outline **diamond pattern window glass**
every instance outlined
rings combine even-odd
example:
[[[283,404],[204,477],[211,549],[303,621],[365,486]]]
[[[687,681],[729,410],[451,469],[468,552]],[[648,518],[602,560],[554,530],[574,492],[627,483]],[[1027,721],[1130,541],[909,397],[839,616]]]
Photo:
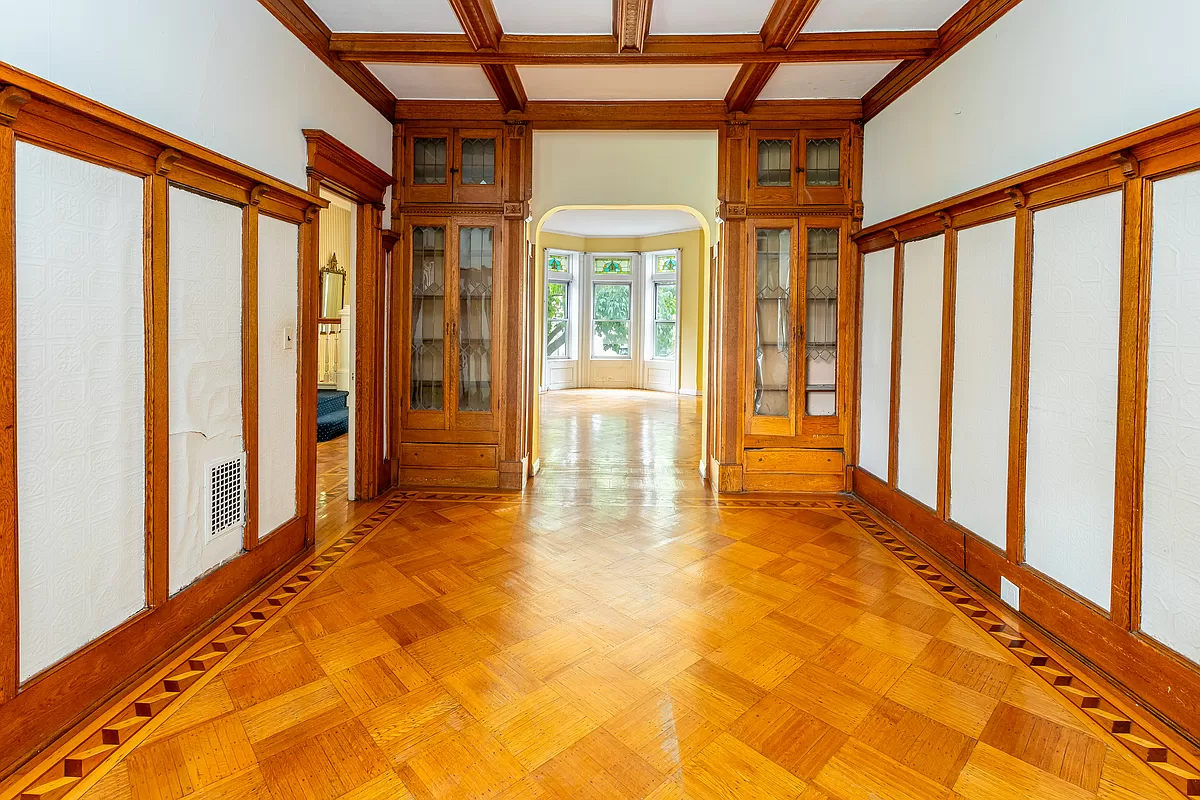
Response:
[[[632,272],[632,259],[628,257],[614,258],[598,258],[593,259],[593,270],[594,274],[610,275],[630,275]]]
[[[756,357],[754,403],[754,414],[761,416],[789,416],[789,378],[791,327],[790,323],[791,231],[779,229],[761,229],[756,232]]]
[[[840,139],[814,139],[807,141],[806,154],[805,182],[807,186],[815,187],[828,186],[839,186],[841,182],[840,173]]]
[[[414,153],[413,176],[413,185],[444,185],[446,181],[447,140],[443,138],[416,137],[414,141],[413,148]]]
[[[1200,295],[1196,290],[1200,280],[1200,171],[1155,182],[1153,194],[1153,229],[1142,548],[1142,631],[1195,662],[1200,663],[1200,486],[1195,479],[1200,472]]]
[[[814,229],[808,229],[807,242],[806,349],[806,413],[815,416],[830,416],[836,414],[836,372],[838,337],[838,282],[840,229]]]
[[[413,410],[443,410],[445,291],[445,255],[446,231],[444,227],[423,226],[413,228],[412,286],[410,374],[410,405]]]
[[[137,614],[145,605],[145,408],[143,284],[143,186],[135,177],[20,142],[16,144],[15,186],[17,330],[5,332],[16,339],[17,534],[20,680],[24,681]]]
[[[493,229],[489,227],[462,227],[459,232],[459,310],[458,329],[459,339],[458,410],[465,412],[485,412],[491,410],[492,316],[493,272]]]
[[[495,183],[495,153],[496,147],[494,138],[464,138],[461,143],[462,149],[461,157],[462,161],[461,178],[463,184],[472,185],[491,185]]]
[[[758,145],[758,157],[757,180],[758,185],[764,187],[786,187],[791,186],[792,159],[792,141],[788,139],[779,140],[759,140]]]

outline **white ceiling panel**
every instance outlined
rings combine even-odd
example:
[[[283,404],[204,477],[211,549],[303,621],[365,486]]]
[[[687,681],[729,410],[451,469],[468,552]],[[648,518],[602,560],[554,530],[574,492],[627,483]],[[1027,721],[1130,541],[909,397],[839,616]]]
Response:
[[[759,33],[773,4],[773,0],[739,0],[735,3],[728,0],[654,0],[652,7],[651,24],[651,33],[676,35],[691,34],[726,34]]]
[[[448,0],[309,0],[309,5],[333,32],[441,33],[463,33],[462,29]]]
[[[551,34],[568,35],[611,34],[613,27],[613,0],[492,0],[504,32],[510,34]]]
[[[700,100],[723,99],[739,69],[737,65],[680,65],[676,66],[581,66],[577,67],[543,66],[523,66],[518,68],[526,93],[531,100],[593,100],[602,101],[637,100]]]
[[[700,229],[700,224],[694,215],[683,211],[662,209],[568,209],[554,213],[543,225],[543,231],[583,237],[644,237]]]
[[[798,63],[781,65],[761,93],[760,99],[859,99],[882,79],[900,62],[899,61],[880,62]]]
[[[367,64],[369,68],[398,99],[419,100],[440,99],[463,100],[496,100],[496,95],[481,68],[474,65],[429,65],[388,63],[384,64]]]
[[[964,5],[967,0],[822,0],[805,26],[804,32],[871,31],[878,30],[936,30]]]

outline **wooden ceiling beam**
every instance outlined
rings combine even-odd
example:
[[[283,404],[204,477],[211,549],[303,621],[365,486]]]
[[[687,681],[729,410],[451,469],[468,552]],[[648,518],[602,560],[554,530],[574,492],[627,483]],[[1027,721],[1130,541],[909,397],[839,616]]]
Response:
[[[724,64],[850,61],[913,60],[930,56],[938,46],[937,31],[898,31],[892,32],[820,33],[800,34],[786,50],[766,50],[760,35],[647,36],[640,52],[619,52],[616,36],[524,36],[502,35],[496,51],[477,51],[465,34],[410,34],[334,33],[330,48],[341,60],[359,62],[543,65],[652,64]]]
[[[303,0],[260,0],[261,4],[355,91],[391,122],[396,97],[369,69],[362,64],[348,62],[336,56],[331,50],[332,32]]]
[[[801,35],[801,31],[821,0],[775,0],[773,5],[760,31],[760,36],[764,53],[787,52]],[[725,102],[730,112],[745,112],[751,108],[777,69],[778,62],[768,63],[744,63],[727,92]]]
[[[652,0],[613,0],[613,34],[617,42],[617,52],[622,53],[642,53],[648,37],[651,23]]]
[[[465,37],[476,56],[486,53],[494,53],[499,50],[504,33],[492,0],[449,0],[465,33]],[[498,63],[482,63],[477,60],[505,111],[519,111],[525,108],[527,97],[515,65]]]
[[[938,30],[938,45],[934,52],[926,57],[904,61],[864,96],[864,120],[870,120],[914,86],[1020,2],[1020,0],[970,0]]]

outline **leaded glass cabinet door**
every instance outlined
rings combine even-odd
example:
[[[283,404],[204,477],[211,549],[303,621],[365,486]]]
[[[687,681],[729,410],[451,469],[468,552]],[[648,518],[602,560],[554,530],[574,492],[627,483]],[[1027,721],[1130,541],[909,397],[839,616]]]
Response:
[[[502,139],[501,131],[494,129],[463,129],[456,132],[455,156],[457,160],[452,173],[455,186],[455,202],[476,203],[501,202],[500,172]]]
[[[805,291],[803,312],[805,341],[803,395],[803,413],[808,416],[821,417],[834,417],[838,412],[839,301],[841,234],[841,227],[818,227],[811,225],[805,229]]]
[[[453,317],[451,325],[455,395],[451,410],[452,428],[476,430],[492,430],[496,401],[494,378],[495,352],[493,335],[495,327],[493,312],[496,305],[495,291],[497,284],[494,266],[498,230],[492,222],[484,220],[463,220],[454,224]]]
[[[769,131],[760,131],[755,134],[751,154],[751,170],[750,193],[752,202],[770,204],[791,204],[795,202],[796,186],[799,166],[795,131]]]
[[[410,129],[406,141],[406,153],[404,181],[408,201],[425,202],[451,202],[454,187],[450,170],[454,162],[454,137],[450,129]]]
[[[449,396],[447,338],[451,325],[447,300],[450,227],[446,220],[412,220],[409,226],[408,271],[408,355],[406,413],[406,427],[424,429],[446,429],[449,419]]]
[[[748,361],[750,368],[747,403],[748,433],[759,435],[794,435],[796,431],[796,396],[797,354],[795,348],[797,337],[796,225],[765,224],[750,224],[750,252],[753,258],[748,287],[749,306]]]

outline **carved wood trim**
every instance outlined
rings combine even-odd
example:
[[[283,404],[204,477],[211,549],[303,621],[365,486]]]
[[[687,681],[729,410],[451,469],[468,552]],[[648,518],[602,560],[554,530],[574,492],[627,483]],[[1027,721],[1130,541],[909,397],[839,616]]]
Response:
[[[182,157],[182,154],[173,149],[164,149],[156,159],[154,171],[156,175],[163,176],[167,176]]]
[[[613,34],[617,41],[617,52],[622,53],[641,53],[645,45],[650,29],[653,0],[613,0]]]
[[[393,182],[392,176],[339,140],[321,129],[303,129],[308,148],[308,174],[321,182],[330,184],[358,202],[382,203],[386,192]]]
[[[260,205],[263,199],[270,190],[270,188],[262,184],[259,184],[250,191],[249,201],[249,205],[256,207]]]
[[[1004,191],[1012,202],[1015,208],[1019,209],[1025,207],[1027,203],[1027,198],[1024,192],[1018,187],[1010,187]]]
[[[718,129],[727,124],[774,123],[793,125],[807,121],[850,121],[861,117],[862,105],[858,100],[818,100],[758,101],[749,112],[733,115],[728,112],[725,101],[529,101],[520,115],[520,121],[536,129],[632,130],[637,129]],[[399,101],[396,106],[397,120],[420,121],[422,125],[443,124],[447,127],[458,127],[466,124],[476,127],[481,123],[509,121],[510,114],[498,101]]]
[[[26,91],[16,86],[5,86],[0,91],[0,125],[11,126],[15,121],[22,107],[31,100],[31,95]]]
[[[1139,176],[1140,166],[1138,159],[1133,154],[1131,150],[1122,150],[1112,156],[1112,161],[1120,167],[1125,178],[1131,180]]]

